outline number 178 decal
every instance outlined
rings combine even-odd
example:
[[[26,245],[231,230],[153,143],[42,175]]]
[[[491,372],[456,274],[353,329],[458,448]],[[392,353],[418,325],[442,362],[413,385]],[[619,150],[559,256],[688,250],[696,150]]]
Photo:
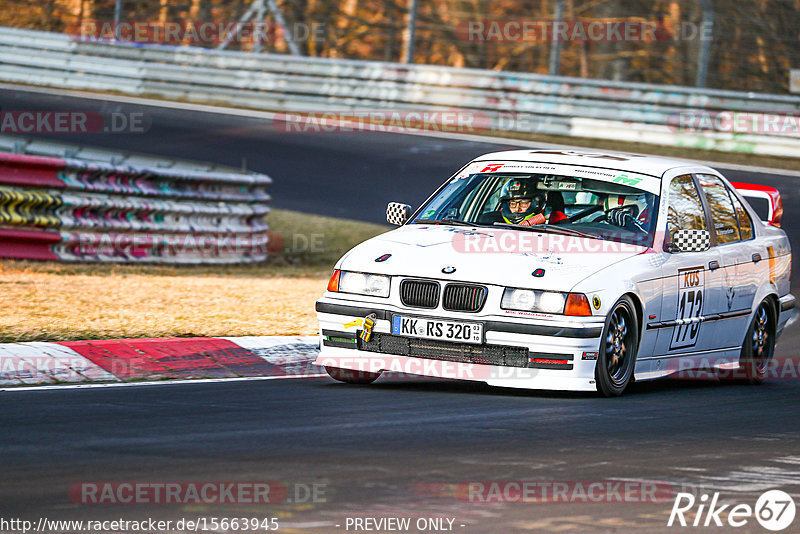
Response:
[[[674,328],[670,349],[677,349],[695,346],[701,325],[701,319],[704,296],[704,269],[700,267],[678,270],[678,294],[676,319],[678,323]]]

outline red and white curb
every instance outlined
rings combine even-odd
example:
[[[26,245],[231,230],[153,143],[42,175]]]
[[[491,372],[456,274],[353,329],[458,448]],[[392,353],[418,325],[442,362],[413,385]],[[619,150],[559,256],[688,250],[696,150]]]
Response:
[[[266,336],[262,337],[126,339],[65,342],[33,342],[0,344],[0,387],[54,385],[68,383],[121,383],[171,379],[204,379],[283,378],[321,376],[325,371],[312,364],[319,352],[319,338],[315,336]]]

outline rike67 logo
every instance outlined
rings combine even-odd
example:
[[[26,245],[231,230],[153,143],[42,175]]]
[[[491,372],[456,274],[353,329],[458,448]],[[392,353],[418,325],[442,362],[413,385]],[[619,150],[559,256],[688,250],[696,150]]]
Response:
[[[771,531],[781,531],[789,527],[795,518],[796,506],[792,497],[786,492],[779,490],[769,490],[762,494],[757,500],[754,507],[744,503],[734,504],[720,504],[719,499],[719,493],[715,492],[711,498],[706,494],[702,494],[698,499],[694,494],[680,492],[676,496],[667,526],[679,525],[683,527],[691,526],[696,527],[744,527],[754,518],[764,528]]]

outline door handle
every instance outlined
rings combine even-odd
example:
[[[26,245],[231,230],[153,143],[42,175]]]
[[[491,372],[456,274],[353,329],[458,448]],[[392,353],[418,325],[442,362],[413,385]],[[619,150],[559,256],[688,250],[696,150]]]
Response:
[[[761,261],[762,259],[761,255],[758,253],[754,253],[752,256],[752,261],[755,263],[757,263]]]
[[[708,265],[710,270],[713,271],[719,268],[720,266],[718,261],[714,260],[711,260]]]

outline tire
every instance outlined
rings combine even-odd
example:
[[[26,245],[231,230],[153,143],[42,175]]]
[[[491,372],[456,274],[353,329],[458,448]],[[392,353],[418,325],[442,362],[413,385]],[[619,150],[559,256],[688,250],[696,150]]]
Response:
[[[632,298],[623,295],[612,308],[606,320],[601,339],[601,345],[595,371],[596,386],[599,393],[607,397],[613,397],[621,395],[633,378],[633,374],[638,347],[638,320]]]
[[[357,384],[364,385],[372,383],[381,376],[380,372],[376,373],[354,370],[338,368],[338,367],[325,366],[327,373],[334,379],[338,381],[350,384]]]
[[[744,377],[744,381],[752,385],[762,384],[767,375],[769,365],[774,354],[776,338],[776,314],[774,304],[769,300],[763,300],[757,308],[744,339],[740,356],[739,376]]]

